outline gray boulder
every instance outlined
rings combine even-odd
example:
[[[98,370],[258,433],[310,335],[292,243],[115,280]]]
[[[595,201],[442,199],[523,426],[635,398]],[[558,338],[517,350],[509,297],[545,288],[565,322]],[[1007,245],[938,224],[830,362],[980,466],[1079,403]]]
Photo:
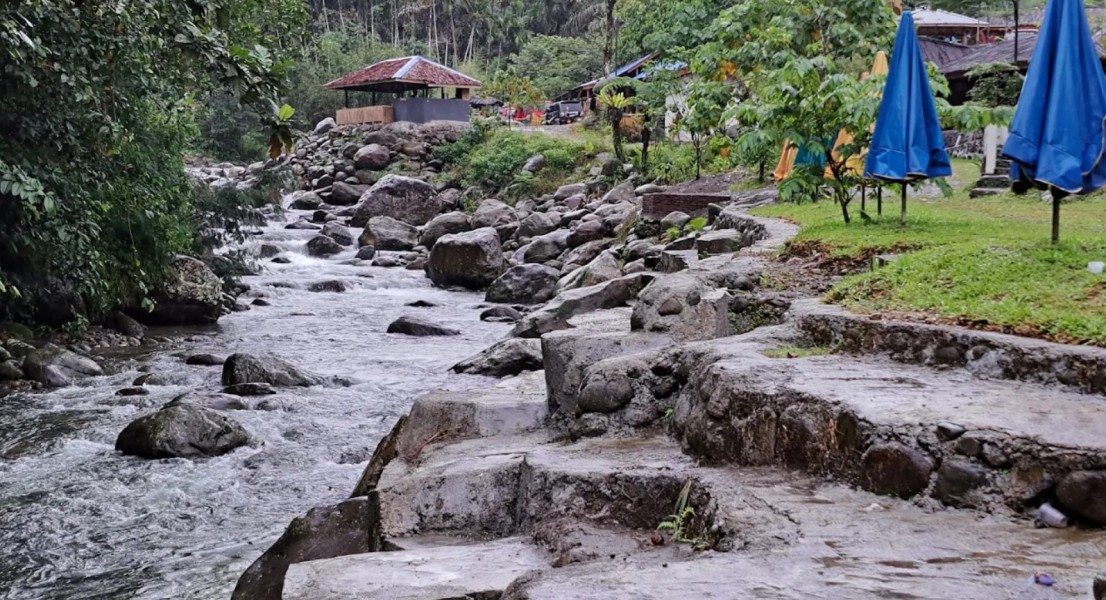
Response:
[[[461,233],[472,229],[468,216],[461,212],[455,211],[442,214],[435,217],[425,226],[419,237],[419,244],[427,248],[432,248],[435,242],[443,236],[449,234]]]
[[[472,289],[481,289],[492,283],[504,270],[504,258],[499,237],[493,228],[483,228],[468,232],[446,235],[438,239],[431,251],[426,266],[426,271],[430,279],[438,286],[449,286],[456,285]]]
[[[599,240],[604,237],[603,223],[598,220],[589,220],[580,222],[567,238],[568,246],[574,248],[589,242]]]
[[[242,353],[230,355],[224,364],[221,379],[222,385],[227,387],[245,383],[267,383],[275,386],[292,387],[306,387],[322,383],[322,378],[318,376],[299,369],[290,363],[271,355],[254,355]]]
[[[215,323],[221,314],[222,302],[222,281],[208,266],[198,259],[185,256],[177,256],[172,263],[171,273],[161,289],[152,294],[155,306],[151,313],[139,310],[129,311],[140,322],[153,325],[201,325]]]
[[[529,173],[536,173],[546,166],[546,159],[544,155],[538,154],[530,157],[523,165],[522,170]]]
[[[557,228],[557,224],[549,215],[540,212],[536,212],[527,216],[519,223],[518,234],[521,237],[530,238],[546,234]]]
[[[119,435],[114,448],[124,454],[152,459],[209,457],[222,455],[251,443],[251,438],[244,428],[233,420],[212,410],[187,403],[178,399],[152,414],[139,418],[128,425]]]
[[[512,376],[527,371],[537,371],[543,368],[541,341],[537,339],[510,338],[499,342],[476,355],[462,361],[453,366],[452,370],[457,373],[502,377]]]
[[[316,193],[312,192],[301,192],[293,196],[293,199],[289,206],[291,209],[300,210],[316,210],[320,208],[322,201]]]
[[[306,248],[309,255],[317,257],[326,257],[341,253],[343,248],[333,239],[325,235],[317,235],[307,242]]]
[[[614,253],[610,251],[601,252],[592,262],[575,270],[564,277],[558,282],[556,287],[557,291],[595,285],[621,277],[622,273],[618,260]]]
[[[334,183],[331,188],[330,203],[334,205],[343,206],[347,206],[356,204],[364,193],[370,188],[366,185],[355,185],[340,181]]]
[[[337,222],[327,222],[322,229],[322,235],[328,237],[341,246],[352,246],[354,240],[352,234],[349,229]]]
[[[660,222],[661,226],[665,231],[674,228],[682,230],[683,228],[691,219],[690,215],[680,211],[673,211],[664,217]]]
[[[581,195],[586,193],[588,187],[583,183],[563,185],[554,192],[554,199],[557,201],[562,201],[568,198],[579,194]]]
[[[354,168],[377,171],[385,169],[391,163],[391,154],[388,148],[378,144],[368,144],[357,151],[353,156]]]
[[[52,344],[48,344],[42,348],[37,349],[25,356],[22,367],[23,372],[27,379],[39,382],[50,387],[65,387],[93,376],[103,375],[103,370],[95,361],[59,347]]]
[[[460,331],[453,329],[419,318],[406,316],[402,316],[390,324],[387,329],[387,333],[393,333],[419,337],[444,336],[453,336],[460,335]]]
[[[1106,526],[1106,472],[1100,471],[1079,471],[1067,475],[1060,482],[1057,488],[1057,498],[1063,507],[1082,518],[1099,526]]]
[[[294,519],[279,539],[246,570],[236,584],[231,600],[281,600],[285,576],[289,566],[297,563],[379,551],[381,547],[380,523],[376,495],[354,497],[335,506],[313,508],[305,516]]]
[[[568,247],[568,242],[569,232],[565,230],[557,230],[550,233],[533,239],[523,253],[523,260],[528,263],[543,263],[556,258]]]
[[[331,117],[327,117],[317,123],[312,132],[313,135],[321,135],[325,134],[337,126],[335,119]]]
[[[422,180],[397,175],[389,174],[370,188],[362,197],[354,212],[350,222],[352,226],[363,227],[372,217],[385,216],[414,225],[424,225],[440,213],[441,206],[433,187]]]
[[[371,219],[359,239],[359,246],[371,246],[378,250],[395,251],[405,251],[413,249],[418,243],[418,232],[415,227],[404,222],[385,216],[378,216]]]
[[[511,268],[493,282],[488,289],[485,299],[489,302],[512,304],[542,304],[553,297],[559,274],[557,270],[541,264],[523,264]]]
[[[515,210],[504,202],[494,199],[485,199],[478,207],[471,219],[472,227],[477,229],[487,227],[495,228],[503,240],[518,230],[518,219]]]

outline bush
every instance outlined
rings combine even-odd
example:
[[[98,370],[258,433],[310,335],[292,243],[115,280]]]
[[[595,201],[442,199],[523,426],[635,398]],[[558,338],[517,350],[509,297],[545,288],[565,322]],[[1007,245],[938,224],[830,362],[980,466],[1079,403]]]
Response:
[[[583,165],[590,156],[582,144],[539,134],[529,134],[501,129],[494,130],[478,126],[459,140],[438,150],[437,156],[457,170],[464,185],[481,188],[488,193],[501,193],[507,201],[547,193],[565,181],[578,167]],[[536,174],[524,173],[521,168],[529,158],[538,154],[544,155],[546,162],[544,168]]]
[[[674,184],[694,179],[695,175],[695,149],[691,145],[668,143],[663,143],[650,147],[649,156],[649,174],[659,182],[666,184]]]

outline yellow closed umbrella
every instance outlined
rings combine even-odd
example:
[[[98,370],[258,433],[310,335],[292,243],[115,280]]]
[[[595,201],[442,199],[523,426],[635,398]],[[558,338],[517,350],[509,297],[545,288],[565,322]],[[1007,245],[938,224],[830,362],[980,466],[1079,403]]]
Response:
[[[792,144],[790,138],[784,141],[780,160],[774,171],[774,179],[777,184],[789,177],[794,169],[795,162],[798,152],[798,147]]]

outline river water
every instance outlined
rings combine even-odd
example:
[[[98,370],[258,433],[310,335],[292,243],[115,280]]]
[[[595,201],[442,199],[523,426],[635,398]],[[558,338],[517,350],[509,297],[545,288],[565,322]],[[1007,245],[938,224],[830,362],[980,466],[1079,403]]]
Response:
[[[489,379],[449,374],[450,365],[485,348],[507,333],[507,326],[478,320],[481,295],[433,289],[422,272],[347,264],[354,250],[325,260],[306,256],[305,243],[315,232],[286,230],[276,221],[248,244],[273,243],[282,247],[291,264],[266,264],[262,275],[244,278],[253,295],[261,294],[273,305],[227,316],[214,328],[172,332],[174,341],[101,361],[115,373],[82,386],[44,393],[14,395],[0,400],[0,599],[228,598],[239,574],[279,536],[288,522],[312,507],[346,499],[377,442],[418,395],[433,389],[471,389],[489,385]],[[184,356],[198,353],[271,352],[315,373],[353,378],[354,386],[299,389],[274,395],[284,410],[229,412],[262,443],[214,459],[150,461],[122,456],[114,451],[114,439],[130,421],[191,390],[218,391],[220,368],[184,365]],[[423,317],[463,331],[458,337],[414,338],[383,333],[391,321],[404,314]],[[113,395],[146,371],[169,375],[176,385],[152,387],[152,395],[130,399]],[[346,293],[312,293],[305,290],[312,283],[335,278],[347,284]],[[404,305],[417,299],[432,302],[435,308],[412,308]],[[292,210],[284,218],[288,222],[301,216]]]

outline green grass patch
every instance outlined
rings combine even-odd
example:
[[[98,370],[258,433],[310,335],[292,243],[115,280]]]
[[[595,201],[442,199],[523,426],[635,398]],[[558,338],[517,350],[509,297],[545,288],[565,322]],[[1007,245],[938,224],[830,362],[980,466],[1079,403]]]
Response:
[[[876,217],[873,203],[869,205],[870,223],[856,217],[851,225],[843,223],[839,208],[830,202],[778,205],[755,210],[755,214],[783,218],[796,222],[803,228],[790,248],[808,250],[815,246],[829,258],[864,258],[880,252],[907,251],[901,259],[875,271],[848,276],[827,295],[827,300],[864,313],[920,313],[960,324],[1063,341],[1106,346],[1106,277],[1087,272],[1087,262],[1106,260],[1106,194],[1096,194],[1062,205],[1061,245],[1050,245],[1051,205],[1041,202],[1034,193],[1022,198],[1007,194],[981,199],[969,199],[966,194],[978,175],[965,161],[956,161],[958,191],[950,198],[910,198],[907,228],[898,227],[898,197],[886,193],[883,217]],[[859,202],[851,206],[859,215]]]

